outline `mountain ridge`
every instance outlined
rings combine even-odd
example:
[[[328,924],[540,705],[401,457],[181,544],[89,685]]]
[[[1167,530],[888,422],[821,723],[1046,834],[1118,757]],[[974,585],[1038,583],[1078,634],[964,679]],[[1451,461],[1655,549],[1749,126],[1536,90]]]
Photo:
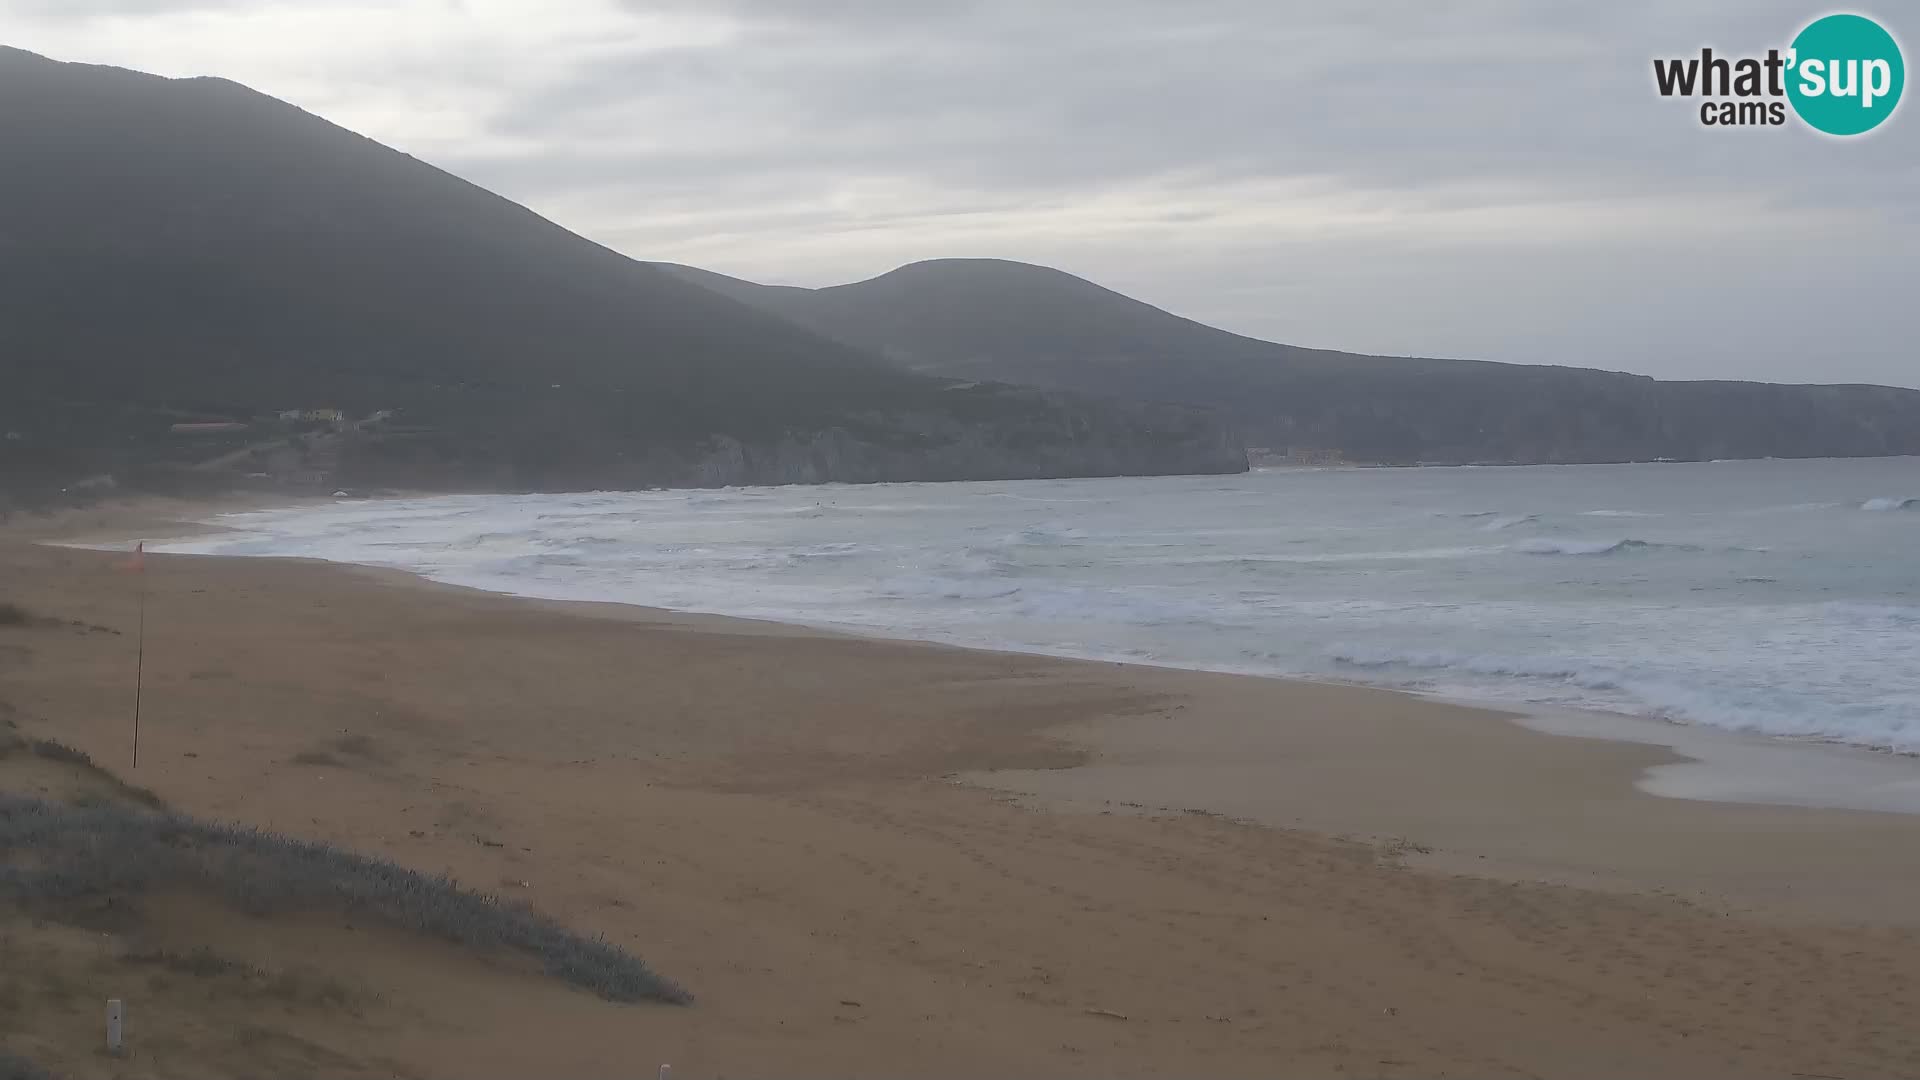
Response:
[[[658,265],[695,283],[882,356],[909,370],[1191,403],[1225,410],[1256,444],[1365,461],[1559,463],[1773,456],[1867,456],[1920,453],[1920,391],[1867,384],[1784,384],[1723,380],[1664,381],[1624,371],[1460,359],[1382,356],[1283,345],[1207,326],[1056,269],[997,259],[935,259],[910,263],[870,279],[817,289],[763,285],[669,262]]]
[[[194,457],[164,421],[181,413],[243,422],[297,406],[405,414],[410,437],[347,440],[339,482],[521,488],[1227,471],[1246,466],[1228,426],[1203,412],[1098,400],[1084,395],[991,387],[953,395],[953,380],[918,375],[580,237],[523,206],[296,107],[223,79],[170,79],[10,51],[0,54],[0,98],[25,105],[0,111],[0,138],[11,167],[0,171],[0,367],[10,391],[0,410],[0,479],[122,470],[143,457]]]

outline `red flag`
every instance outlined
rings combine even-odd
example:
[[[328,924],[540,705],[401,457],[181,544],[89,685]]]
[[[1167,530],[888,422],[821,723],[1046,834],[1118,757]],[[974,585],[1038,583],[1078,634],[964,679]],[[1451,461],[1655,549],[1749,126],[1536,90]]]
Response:
[[[139,541],[128,559],[116,564],[116,569],[126,572],[137,573],[143,572],[145,564],[144,551],[144,541]]]

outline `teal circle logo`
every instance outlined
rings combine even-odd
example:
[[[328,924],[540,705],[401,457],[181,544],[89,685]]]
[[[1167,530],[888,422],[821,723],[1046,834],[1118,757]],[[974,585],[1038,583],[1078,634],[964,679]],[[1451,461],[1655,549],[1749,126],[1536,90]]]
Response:
[[[1810,23],[1792,40],[1787,95],[1797,115],[1812,128],[1833,136],[1861,135],[1883,123],[1898,105],[1904,86],[1904,62],[1899,46],[1891,34],[1874,20],[1855,14],[1833,14]]]

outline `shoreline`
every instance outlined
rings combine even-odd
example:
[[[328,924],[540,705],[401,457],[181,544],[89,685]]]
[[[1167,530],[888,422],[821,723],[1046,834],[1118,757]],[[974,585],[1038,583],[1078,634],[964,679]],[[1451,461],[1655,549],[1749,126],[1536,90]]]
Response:
[[[910,650],[952,651],[1001,661],[1089,668],[1130,679],[1178,685],[1190,701],[1245,680],[1336,703],[1361,696],[1401,703],[1396,712],[1416,720],[1450,716],[1452,737],[1473,741],[1490,724],[1559,745],[1557,768],[1583,774],[1587,799],[1606,799],[1615,814],[1637,803],[1699,803],[1794,826],[1793,815],[1859,815],[1920,826],[1920,757],[1848,744],[1819,744],[1628,715],[1575,709],[1529,709],[1503,701],[1461,700],[1373,684],[1166,665],[890,636],[861,628],[809,625],[608,600],[556,600],[439,580],[410,569],[277,555],[217,555],[155,552],[156,557],[303,564],[396,588],[495,600],[563,615],[685,632],[800,640],[826,638]],[[1443,871],[1635,892],[1673,888],[1704,903],[1783,903],[1787,910],[1831,916],[1836,910],[1874,920],[1908,920],[1882,899],[1831,906],[1790,896],[1775,884],[1686,876],[1660,859],[1636,866],[1627,846],[1614,848],[1604,860],[1568,861],[1547,854],[1552,840],[1483,828],[1499,811],[1497,798],[1441,826],[1399,815],[1315,815],[1294,801],[1261,799],[1285,744],[1268,744],[1243,718],[1224,727],[1234,760],[1251,750],[1257,765],[1184,772],[1166,765],[1186,754],[1194,732],[1161,715],[1103,715],[1090,723],[1043,724],[1038,732],[1074,751],[1071,764],[955,774],[960,782],[1063,813],[1195,813],[1406,848],[1411,862]],[[180,539],[220,529],[199,517],[264,509],[297,509],[316,500],[185,503],[192,520],[143,504],[138,519]],[[103,522],[90,524],[90,546],[132,542]],[[1658,809],[1625,815],[1650,837]],[[1353,756],[1381,755],[1393,746],[1384,741]],[[1213,714],[1233,711],[1233,693],[1226,706],[1212,705]],[[1564,826],[1577,829],[1582,815],[1570,815]]]
[[[1920,754],[1828,740],[1757,734],[1673,722],[1654,717],[1583,710],[1542,708],[1520,715],[1516,721],[1529,729],[1553,735],[1633,743],[1667,748],[1683,760],[1653,766],[1635,781],[1639,790],[1663,798],[1920,815]]]
[[[258,947],[368,980],[390,1006],[362,1016],[309,1017],[302,1038],[421,1076],[602,1075],[632,1066],[636,1046],[682,1075],[1411,1076],[1449,1074],[1778,1076],[1911,1074],[1920,1046],[1907,1021],[1920,1007],[1920,822],[1902,815],[1662,799],[1635,789],[1635,776],[1676,756],[1659,747],[1541,734],[1490,712],[1385,690],[980,651],[617,605],[536,601],[430,582],[412,574],[316,561],[156,554],[148,561],[147,707],[137,781],[181,812],[333,844],[531,902],[575,929],[624,945],[697,996],[690,1010],[616,1008],[524,975],[409,952],[403,964],[349,928],[247,921]],[[28,736],[55,737],[124,773],[134,609],[117,553],[40,545],[0,531],[0,591],[46,622],[0,630],[0,710]],[[26,1043],[33,1057],[80,1070],[54,1043]]]
[[[1652,763],[1633,781],[1636,788],[1655,797],[1763,805],[1920,815],[1920,756],[1863,744],[1745,732],[1692,723],[1677,723],[1657,716],[1449,696],[1365,682],[1104,657],[1088,653],[1012,649],[999,645],[903,636],[872,628],[790,622],[724,613],[665,608],[616,600],[559,599],[439,580],[413,569],[321,560],[307,560],[378,574],[393,574],[429,586],[461,589],[541,604],[577,605],[602,617],[619,617],[607,609],[628,608],[642,621],[657,621],[662,616],[730,621],[762,627],[769,633],[813,633],[1086,663],[1264,679],[1321,686],[1384,690],[1430,701],[1485,711],[1527,730],[1553,735],[1661,747],[1678,757]],[[218,515],[256,510],[291,509],[339,500],[316,497],[294,500],[253,498],[186,503],[187,513]],[[222,530],[209,521],[171,519],[163,513],[154,519],[167,535],[153,538],[165,542]],[[85,534],[89,544],[131,543],[133,539],[98,527]],[[58,537],[43,542],[80,543],[79,537]],[[291,558],[284,556],[211,556],[204,557]],[[386,498],[419,498],[417,493]]]

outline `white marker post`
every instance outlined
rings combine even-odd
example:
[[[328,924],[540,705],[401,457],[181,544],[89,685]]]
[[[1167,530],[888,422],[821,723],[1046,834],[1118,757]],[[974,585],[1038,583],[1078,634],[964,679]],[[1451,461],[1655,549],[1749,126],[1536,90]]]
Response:
[[[123,1050],[124,1006],[120,999],[109,999],[106,1004],[106,1036],[108,1053],[119,1057]]]

